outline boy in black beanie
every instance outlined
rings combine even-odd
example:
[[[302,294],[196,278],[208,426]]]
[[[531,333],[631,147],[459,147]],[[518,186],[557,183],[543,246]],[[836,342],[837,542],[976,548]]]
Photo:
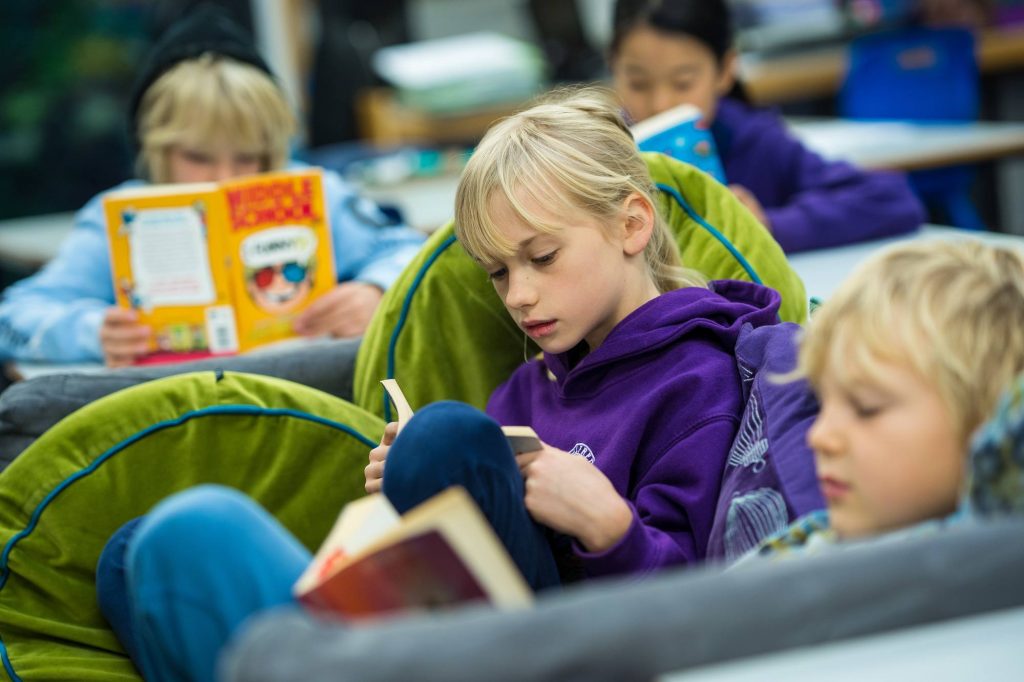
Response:
[[[282,92],[248,34],[222,8],[206,2],[190,10],[159,39],[140,70],[127,112],[131,136],[138,148],[137,170],[140,178],[115,189],[142,184],[215,181],[259,172],[279,170],[288,166],[289,143],[297,122]],[[115,307],[101,195],[93,198],[76,216],[75,227],[56,258],[39,273],[8,288],[0,305],[0,358],[44,362],[104,361],[111,366],[127,365],[146,352],[150,330],[137,322],[136,312]],[[338,285],[296,318],[296,331],[308,335],[358,336],[364,331],[385,290],[417,252],[425,237],[412,229],[391,223],[375,204],[360,196],[334,172],[324,171],[325,197],[333,233]]]

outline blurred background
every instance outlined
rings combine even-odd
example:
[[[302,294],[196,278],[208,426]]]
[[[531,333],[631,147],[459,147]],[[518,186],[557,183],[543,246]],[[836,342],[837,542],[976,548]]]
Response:
[[[295,148],[300,156],[350,171],[371,186],[410,176],[456,171],[467,150],[492,121],[554,83],[605,80],[604,53],[610,30],[611,0],[223,0],[239,19],[250,27],[301,116],[304,128]],[[132,167],[123,114],[136,65],[156,35],[191,2],[170,0],[48,0],[44,2],[4,2],[0,8],[0,40],[5,54],[0,63],[0,219],[73,211],[98,192],[131,175]],[[860,35],[922,19],[920,0],[734,0],[743,78],[754,103],[778,107],[786,115],[836,116],[836,99],[844,66],[843,47]],[[980,119],[1024,121],[1024,0],[990,0],[971,4],[973,11],[953,19],[976,28],[983,53]],[[980,169],[974,200],[993,226],[1005,223],[1007,182],[1024,188],[1024,175],[997,178],[994,163]],[[462,37],[439,46],[420,42]],[[381,151],[407,150],[403,157]]]

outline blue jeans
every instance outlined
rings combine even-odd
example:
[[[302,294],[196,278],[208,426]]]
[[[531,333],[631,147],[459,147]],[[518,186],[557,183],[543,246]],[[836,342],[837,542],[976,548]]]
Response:
[[[97,565],[97,593],[100,609],[146,680],[215,680],[217,654],[249,615],[274,606],[292,603],[291,588],[311,558],[309,552],[265,510],[240,492],[219,486],[205,485],[175,495],[157,505],[147,516],[128,522],[110,538]],[[523,502],[524,486],[512,453],[497,424],[479,410],[460,403],[440,402],[420,410],[399,435],[389,452],[383,485],[386,496],[401,513],[452,485],[462,485],[470,492],[534,590],[558,585],[558,571],[543,529],[530,519]]]

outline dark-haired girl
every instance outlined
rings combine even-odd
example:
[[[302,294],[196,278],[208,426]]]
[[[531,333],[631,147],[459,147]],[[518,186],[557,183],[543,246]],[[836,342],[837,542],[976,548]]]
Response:
[[[738,198],[766,225],[787,252],[834,246],[908,232],[923,223],[926,214],[901,173],[867,172],[844,162],[828,162],[793,138],[777,114],[745,104],[737,79],[738,54],[733,44],[731,17],[725,0],[617,0],[609,56],[614,85],[631,119],[638,121],[685,102],[699,107],[711,128],[729,185]]]

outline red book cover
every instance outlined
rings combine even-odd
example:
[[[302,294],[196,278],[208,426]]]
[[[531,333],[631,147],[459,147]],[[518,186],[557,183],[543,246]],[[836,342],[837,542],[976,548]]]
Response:
[[[470,495],[461,487],[451,487],[400,516],[379,492],[348,504],[311,563],[292,589],[297,599],[311,609],[334,612],[348,619],[403,611],[436,609],[459,603],[485,600],[502,609],[528,606],[533,599],[528,585]]]
[[[299,598],[308,606],[337,613],[352,618],[386,614],[390,612],[439,608],[463,602],[487,599],[485,591],[439,532],[429,531],[422,534],[411,536],[353,562],[332,575]]]

